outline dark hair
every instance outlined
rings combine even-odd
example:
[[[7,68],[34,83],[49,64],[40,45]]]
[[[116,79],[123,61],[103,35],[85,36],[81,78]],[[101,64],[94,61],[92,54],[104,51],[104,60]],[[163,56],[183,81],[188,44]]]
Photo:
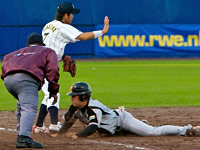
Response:
[[[55,20],[61,21],[61,23],[64,15],[62,15],[57,12],[55,18]],[[67,13],[68,17],[70,14]]]
[[[42,34],[41,36],[39,33],[31,33],[27,38],[27,46],[35,44],[36,45],[44,45],[43,40]]]

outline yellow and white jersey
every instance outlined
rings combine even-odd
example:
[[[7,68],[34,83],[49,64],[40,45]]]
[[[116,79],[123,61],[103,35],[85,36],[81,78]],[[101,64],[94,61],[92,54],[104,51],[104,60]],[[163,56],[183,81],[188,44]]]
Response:
[[[65,48],[66,44],[70,43],[70,42],[74,43],[79,40],[76,39],[82,32],[77,29],[71,25],[62,23],[61,21],[53,20],[45,25],[42,31],[43,41],[44,39],[44,44],[48,47],[54,50],[55,50],[56,53],[58,57],[58,60],[61,60],[64,53]]]

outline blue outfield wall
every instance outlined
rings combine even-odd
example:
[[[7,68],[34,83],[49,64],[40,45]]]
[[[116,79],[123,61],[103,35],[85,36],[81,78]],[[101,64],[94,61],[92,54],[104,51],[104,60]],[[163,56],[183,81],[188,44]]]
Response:
[[[0,34],[1,32],[0,41],[1,41],[0,48],[0,55],[4,55],[14,51],[20,48],[22,48],[26,46],[27,38],[27,36],[33,32],[41,33],[42,27],[0,27]]]
[[[43,26],[35,27],[30,27],[26,26],[24,27],[0,27],[0,34],[1,32],[0,41],[1,41],[0,48],[0,56],[2,56],[21,48],[25,47],[26,45],[27,40],[27,36],[33,32],[41,33]],[[93,47],[94,45],[94,41],[92,40],[88,40],[90,41],[82,41],[75,43],[71,43],[66,46],[65,53],[69,55],[75,55],[80,56],[78,55],[92,56],[94,55],[94,51]],[[84,27],[80,26],[81,27],[76,27],[80,30],[84,32],[89,31],[93,31],[95,27],[91,26],[87,27],[83,26]]]
[[[53,19],[55,15],[56,9],[59,3],[66,1],[72,1],[75,7],[80,8],[81,12],[77,16],[76,14],[72,24],[81,25],[95,25],[102,24],[104,16],[109,16],[111,24],[200,24],[200,10],[199,12],[200,4],[200,0],[122,0],[59,0],[12,0],[6,1],[0,0],[0,25],[14,25],[12,26],[21,25],[43,25]]]
[[[199,34],[198,30],[200,22],[200,0],[128,0],[67,0],[68,1],[72,1],[76,7],[81,9],[81,14],[75,15],[72,24],[80,30],[84,32],[102,29],[103,25],[104,16],[108,16],[110,20],[110,28],[108,33],[101,38],[93,40],[74,43],[66,46],[65,54],[80,58],[81,57],[199,57],[197,39]],[[0,1],[0,53],[1,56],[25,46],[27,37],[30,33],[35,32],[41,33],[43,26],[48,22],[54,19],[55,14],[58,4],[66,0],[37,0],[32,1],[28,0],[11,0],[7,1]],[[103,46],[103,41],[108,43]],[[167,43],[163,47],[163,42]],[[188,35],[195,35],[193,37]]]

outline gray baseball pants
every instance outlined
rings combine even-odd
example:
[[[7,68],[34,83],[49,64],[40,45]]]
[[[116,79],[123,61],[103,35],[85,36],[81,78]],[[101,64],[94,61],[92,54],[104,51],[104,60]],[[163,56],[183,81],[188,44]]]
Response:
[[[124,110],[117,109],[116,111],[120,114],[119,115],[121,129],[128,131],[128,132],[142,136],[152,136],[169,135],[185,135],[187,130],[187,129],[191,129],[192,127],[190,124],[186,126],[182,126],[166,125],[158,127],[154,127],[147,124],[135,118],[128,112]]]
[[[17,116],[17,135],[22,135],[30,137],[30,134],[32,130],[32,126],[37,112],[38,104],[38,94],[39,82],[35,79],[29,75],[25,73],[17,73],[9,75],[4,79],[4,84],[9,92],[18,100],[17,103],[16,118]]]

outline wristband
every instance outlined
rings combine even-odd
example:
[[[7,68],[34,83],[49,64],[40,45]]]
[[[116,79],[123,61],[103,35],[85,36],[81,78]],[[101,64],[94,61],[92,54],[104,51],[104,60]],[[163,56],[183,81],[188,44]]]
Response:
[[[103,35],[102,30],[97,30],[99,31],[93,31],[94,35],[94,38],[97,38]]]

